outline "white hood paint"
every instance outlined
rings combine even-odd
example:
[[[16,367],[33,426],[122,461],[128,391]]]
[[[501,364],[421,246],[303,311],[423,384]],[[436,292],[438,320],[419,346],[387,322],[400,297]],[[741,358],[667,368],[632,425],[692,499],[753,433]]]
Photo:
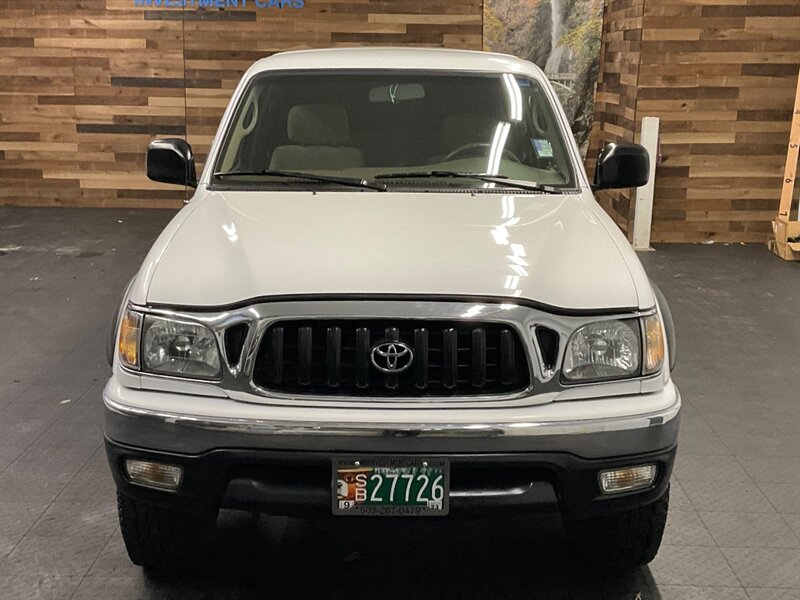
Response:
[[[134,302],[205,307],[220,306],[272,295],[339,294],[472,295],[520,298],[567,309],[650,308],[654,301],[645,275],[629,244],[595,202],[576,195],[359,192],[238,192],[198,192],[197,199],[179,213],[155,244],[142,267],[131,297]]]

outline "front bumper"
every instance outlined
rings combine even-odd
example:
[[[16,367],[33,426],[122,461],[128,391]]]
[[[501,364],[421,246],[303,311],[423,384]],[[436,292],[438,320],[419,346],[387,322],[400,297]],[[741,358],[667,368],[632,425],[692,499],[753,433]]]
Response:
[[[182,396],[183,405],[193,407],[194,413],[158,410],[154,406],[175,406],[175,394],[123,388],[112,379],[104,390],[106,447],[117,486],[125,494],[145,500],[173,504],[191,510],[215,510],[219,508],[240,508],[278,514],[330,515],[331,507],[331,461],[336,456],[419,455],[451,461],[451,514],[515,511],[558,511],[582,517],[620,512],[658,499],[666,489],[674,461],[681,403],[677,390],[670,382],[660,393],[641,395],[641,406],[661,408],[633,415],[610,414],[601,407],[625,405],[625,398],[611,398],[536,406],[530,408],[477,411],[435,411],[426,418],[394,410],[391,421],[376,419],[386,411],[374,410],[374,420],[353,419],[342,423],[317,410],[304,409],[316,419],[299,419],[303,411],[292,413],[292,420],[269,406],[244,407],[260,415],[203,416],[203,403],[240,404],[228,399],[210,399]],[[123,474],[122,463],[127,456],[183,466],[184,480],[176,492],[159,491],[132,484]],[[658,464],[658,478],[648,490],[614,496],[601,496],[598,485],[599,470],[648,463]],[[334,415],[341,420],[346,411],[339,409]]]

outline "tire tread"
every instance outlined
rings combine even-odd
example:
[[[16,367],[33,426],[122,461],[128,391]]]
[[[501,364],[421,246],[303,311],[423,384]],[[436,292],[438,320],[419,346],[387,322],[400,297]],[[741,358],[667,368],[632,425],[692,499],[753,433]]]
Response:
[[[568,523],[568,532],[573,551],[594,566],[616,571],[627,571],[649,563],[654,559],[660,547],[666,523],[669,503],[669,488],[663,496],[654,502],[618,515],[607,517],[572,521]]]
[[[154,571],[177,569],[183,570],[197,565],[206,553],[214,528],[214,519],[209,516],[186,513],[156,504],[137,500],[117,493],[118,514],[121,532],[130,560],[135,564]]]

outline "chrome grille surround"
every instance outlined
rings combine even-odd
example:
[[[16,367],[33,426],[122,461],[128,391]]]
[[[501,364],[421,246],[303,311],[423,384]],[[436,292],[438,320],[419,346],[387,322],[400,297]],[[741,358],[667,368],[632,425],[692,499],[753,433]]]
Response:
[[[586,311],[552,311],[524,304],[514,299],[427,299],[343,299],[321,296],[312,298],[261,300],[235,307],[184,309],[172,307],[130,305],[131,310],[202,323],[214,332],[222,355],[223,373],[221,380],[212,382],[133,371],[120,367],[123,373],[139,377],[141,388],[177,391],[184,383],[193,382],[202,387],[199,393],[209,395],[224,395],[236,400],[262,404],[342,407],[372,403],[400,408],[483,407],[490,403],[495,407],[542,404],[552,401],[555,396],[577,386],[565,386],[559,382],[563,356],[561,351],[554,368],[545,368],[533,331],[535,326],[546,327],[556,332],[563,348],[571,334],[581,325],[599,320],[636,317],[655,313],[655,308],[643,311],[633,309]],[[278,321],[314,319],[395,320],[405,319],[443,321],[474,321],[503,324],[516,330],[523,345],[530,374],[530,384],[523,390],[509,394],[470,396],[373,397],[308,394],[284,394],[262,388],[253,381],[253,374],[260,344],[267,329]],[[642,393],[646,387],[660,387],[659,374],[617,382],[580,385],[583,389],[601,386],[615,394]],[[229,361],[225,354],[225,330],[240,322],[249,326],[240,361]],[[652,386],[645,385],[648,380],[654,382]]]

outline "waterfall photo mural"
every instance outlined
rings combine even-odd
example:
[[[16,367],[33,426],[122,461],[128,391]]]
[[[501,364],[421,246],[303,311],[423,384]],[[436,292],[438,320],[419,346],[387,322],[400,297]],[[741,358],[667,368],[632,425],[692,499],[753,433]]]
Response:
[[[486,50],[508,53],[530,60],[542,68],[553,83],[571,123],[573,134],[585,156],[594,113],[594,97],[599,69],[600,48],[602,29],[603,0],[487,0],[484,4],[484,46]]]

